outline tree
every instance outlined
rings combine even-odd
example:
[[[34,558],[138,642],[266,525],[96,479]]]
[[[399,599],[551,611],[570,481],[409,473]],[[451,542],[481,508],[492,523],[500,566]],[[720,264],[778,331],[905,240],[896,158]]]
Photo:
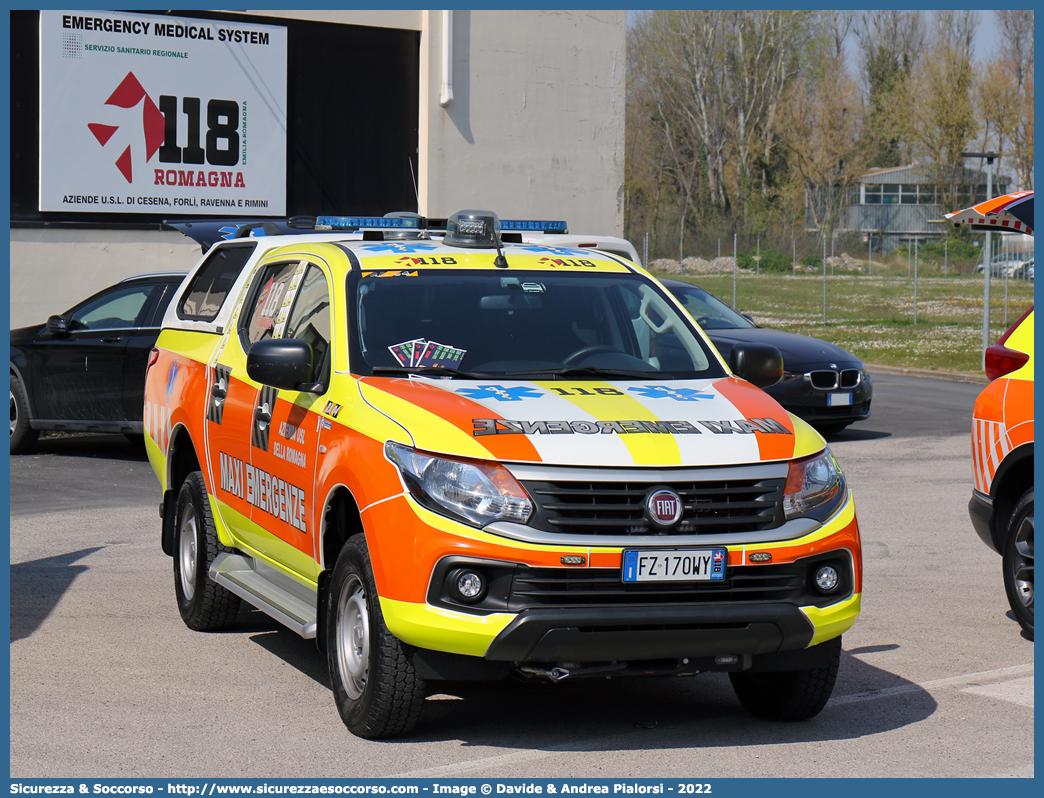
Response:
[[[1009,72],[1008,81],[1009,88],[1013,83],[1017,101],[1010,120],[1012,125],[1007,135],[1011,145],[1011,159],[1016,171],[1016,180],[1021,189],[1033,188],[1034,153],[1034,12],[1030,10],[1002,10],[996,12],[1002,37],[1002,60]]]
[[[863,136],[865,144],[867,167],[885,168],[899,166],[910,156],[904,149],[905,142],[901,137],[903,105],[906,101],[904,82],[917,65],[926,40],[923,12],[891,9],[859,12],[856,16],[854,28],[861,55],[860,65],[867,110]]]
[[[843,53],[827,52],[814,72],[800,78],[792,85],[785,98],[780,120],[783,142],[788,149],[793,170],[809,198],[806,207],[812,217],[808,222],[831,235],[843,209],[848,203],[847,196],[867,157],[867,140],[859,135],[863,124],[863,108],[857,81],[850,76],[845,66]]]

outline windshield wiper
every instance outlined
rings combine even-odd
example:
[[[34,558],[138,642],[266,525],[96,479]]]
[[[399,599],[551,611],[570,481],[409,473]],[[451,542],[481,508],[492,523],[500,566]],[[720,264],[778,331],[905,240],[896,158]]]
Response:
[[[523,377],[531,379],[538,379],[544,375],[551,379],[592,378],[626,378],[644,380],[669,380],[674,379],[674,375],[656,371],[648,371],[615,369],[592,367],[567,367],[558,369],[538,369],[526,371],[506,372],[503,377]]]
[[[492,375],[479,372],[467,372],[452,367],[432,366],[419,366],[415,367],[399,366],[373,366],[370,371],[374,374],[415,374],[424,376],[447,377],[462,379],[491,379]]]

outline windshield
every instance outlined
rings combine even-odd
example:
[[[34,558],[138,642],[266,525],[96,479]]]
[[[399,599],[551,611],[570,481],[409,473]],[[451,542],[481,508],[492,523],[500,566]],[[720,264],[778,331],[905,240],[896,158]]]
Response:
[[[541,378],[693,379],[724,377],[724,371],[690,324],[652,283],[640,275],[555,272],[438,270],[379,277],[376,272],[351,272],[348,279],[352,372],[359,374],[391,374],[438,368],[450,376]]]
[[[752,328],[756,325],[716,297],[695,286],[680,286],[672,285],[668,288],[704,330],[742,328]]]

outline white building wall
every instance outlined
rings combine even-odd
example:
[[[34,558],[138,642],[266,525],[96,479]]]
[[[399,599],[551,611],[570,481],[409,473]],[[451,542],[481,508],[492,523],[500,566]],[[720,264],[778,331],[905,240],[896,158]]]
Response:
[[[490,209],[504,218],[566,219],[571,232],[621,235],[623,223],[625,56],[625,11],[569,10],[452,11],[453,100],[444,108],[440,104],[443,11],[375,10],[249,11],[264,16],[417,30],[421,32],[420,73],[421,97],[402,99],[419,103],[418,194],[421,214],[439,217],[467,208]],[[147,272],[188,270],[199,258],[200,248],[177,232],[163,231],[14,229],[11,233],[11,328],[37,323],[124,277]]]
[[[624,11],[524,11],[453,11],[452,101],[444,108],[440,106],[442,11],[426,11],[422,46],[421,105],[420,119],[421,213],[441,217],[464,208],[494,209],[502,218],[566,219],[572,232],[620,235],[623,229],[625,18]]]

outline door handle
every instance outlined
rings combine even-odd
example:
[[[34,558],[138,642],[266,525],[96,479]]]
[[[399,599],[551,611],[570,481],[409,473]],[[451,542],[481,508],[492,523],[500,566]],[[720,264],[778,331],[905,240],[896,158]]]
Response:
[[[212,397],[216,399],[222,399],[222,400],[226,398],[226,390],[217,384],[213,384],[210,392]]]
[[[107,343],[114,343],[119,342],[123,340],[123,336],[117,336],[115,337],[105,337],[101,339],[102,342]]]
[[[267,411],[262,407],[256,407],[254,413],[255,419],[264,423],[267,424],[271,422],[271,413]]]

